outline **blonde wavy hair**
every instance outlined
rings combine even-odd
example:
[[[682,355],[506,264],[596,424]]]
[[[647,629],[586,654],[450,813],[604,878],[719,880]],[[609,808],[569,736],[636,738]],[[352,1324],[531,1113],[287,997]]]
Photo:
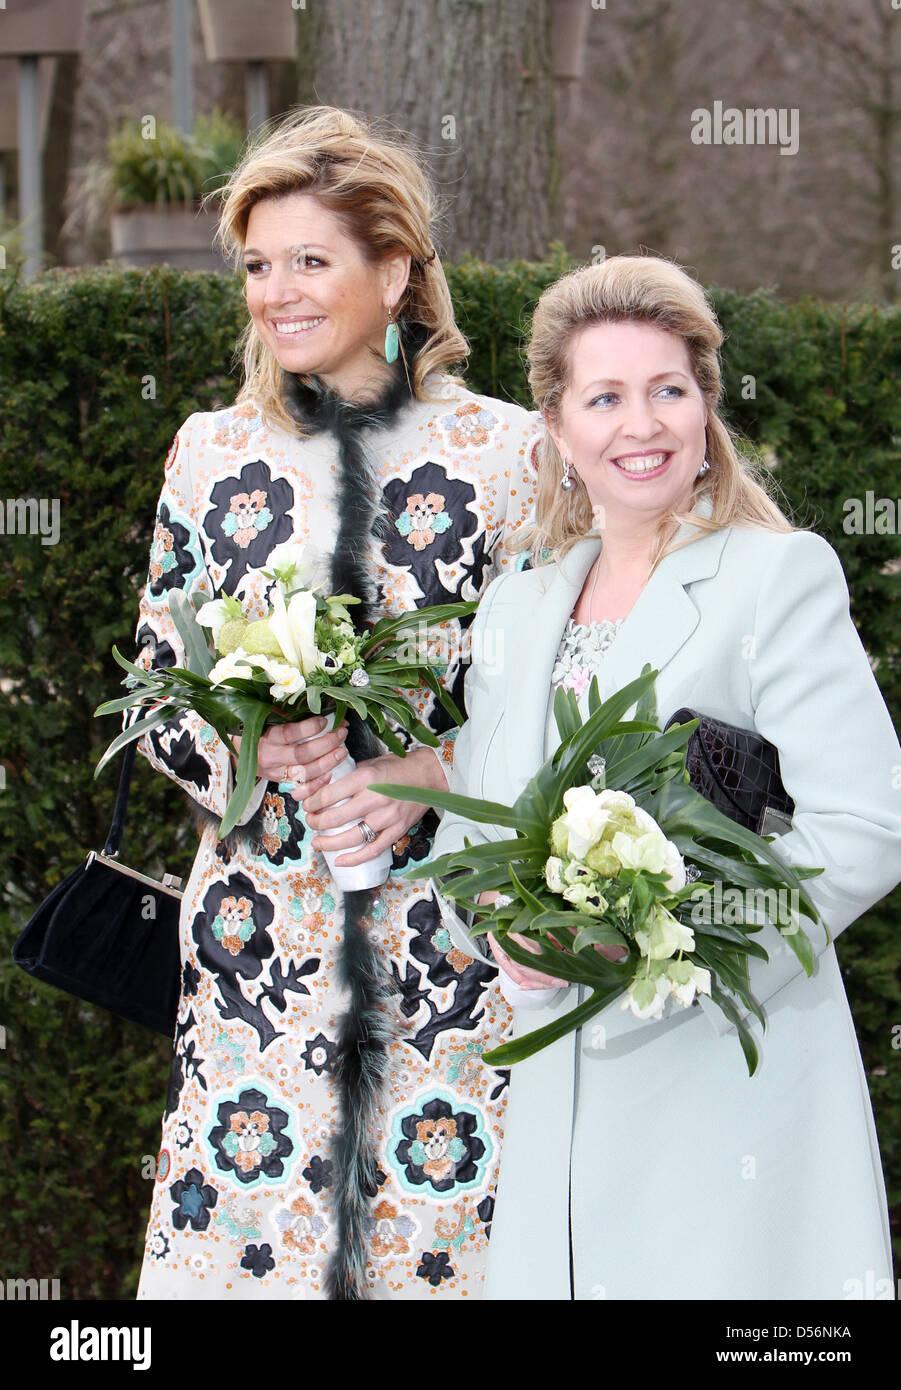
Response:
[[[208,196],[221,201],[220,217],[215,239],[227,260],[240,270],[250,211],[261,200],[308,192],[339,219],[343,230],[354,239],[368,264],[377,265],[390,254],[410,253],[411,265],[408,283],[394,310],[395,318],[422,325],[429,332],[418,351],[407,353],[407,368],[415,395],[425,400],[424,377],[465,359],[470,345],[457,327],[444,270],[432,243],[432,228],[438,211],[434,191],[417,155],[402,133],[352,112],[330,106],[301,107],[255,137],[223,187]],[[252,401],[270,421],[298,434],[298,423],[287,414],[281,398],[282,368],[249,319],[236,347],[236,360],[243,359],[244,381],[235,402]]]
[[[559,421],[562,398],[571,378],[571,351],[576,335],[591,325],[612,322],[642,322],[679,336],[687,348],[692,372],[708,411],[705,456],[711,467],[706,475],[696,477],[687,511],[668,510],[660,520],[651,550],[652,572],[664,555],[698,538],[698,532],[675,544],[673,537],[680,524],[689,523],[703,533],[734,525],[756,526],[779,532],[797,529],[768,492],[776,488],[770,476],[739,451],[738,441],[719,415],[722,387],[719,351],[724,335],[702,287],[678,265],[657,256],[622,255],[567,273],[542,292],[533,316],[527,351],[530,387],[536,407],[555,428]],[[579,540],[597,530],[585,484],[574,470],[571,474],[574,486],[568,493],[560,485],[564,462],[549,432],[539,446],[535,524],[519,533],[509,548],[531,549],[534,564],[561,557]],[[711,517],[689,513],[703,494],[711,499]]]

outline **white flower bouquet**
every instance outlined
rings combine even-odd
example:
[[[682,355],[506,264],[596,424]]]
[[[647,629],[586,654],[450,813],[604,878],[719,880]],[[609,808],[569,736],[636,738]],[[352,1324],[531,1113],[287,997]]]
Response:
[[[149,707],[113,740],[96,767],[95,777],[125,744],[146,734],[184,710],[193,710],[209,723],[237,759],[236,783],[217,833],[221,839],[240,822],[257,780],[258,743],[266,726],[325,713],[336,724],[352,709],[395,755],[405,756],[397,727],[432,748],[440,740],[419,719],[404,692],[427,686],[459,726],[463,717],[437,677],[442,664],[430,654],[432,641],[444,651],[443,635],[433,631],[438,625],[465,617],[476,609],[475,601],[425,607],[399,617],[381,619],[363,635],[355,632],[348,609],[360,600],[346,594],[327,595],[317,577],[319,562],[310,552],[292,545],[277,548],[263,574],[269,582],[268,611],[263,617],[247,618],[238,599],[227,594],[215,599],[198,590],[189,597],[178,588],[169,592],[169,611],[184,646],[186,666],[149,670],[126,660],[114,646],[112,655],[124,672],[129,694],[105,703],[94,712],[99,716]],[[342,776],[355,765],[348,756],[335,771]],[[241,734],[240,749],[236,752],[231,736]]]
[[[589,988],[589,996],[559,1020],[484,1054],[490,1066],[505,1066],[529,1056],[582,1025],[617,997],[639,1018],[660,1018],[667,1006],[689,1007],[701,993],[711,998],[736,1028],[751,1075],[758,1064],[757,1047],[737,1004],[765,1023],[764,1012],[749,990],[748,959],[769,957],[755,936],[769,920],[779,927],[809,977],[815,960],[810,940],[785,905],[788,900],[815,924],[820,920],[800,881],[823,870],[788,866],[762,837],[727,818],[689,785],[684,748],[698,720],[660,731],[655,719],[655,672],[646,667],[639,678],[601,703],[595,679],[589,689],[589,716],[583,725],[575,695],[562,687],[555,692],[554,711],[561,742],[511,807],[455,794],[379,785],[382,793],[451,810],[472,821],[512,828],[516,837],[456,850],[406,874],[411,878],[434,877],[442,893],[478,917],[471,934],[494,933],[517,963]],[[536,955],[509,938],[520,933],[539,948]],[[499,893],[494,904],[480,906],[475,899],[489,890]],[[709,911],[712,896],[731,905],[726,913]],[[622,948],[614,961],[594,948]],[[633,704],[636,718],[622,720]]]

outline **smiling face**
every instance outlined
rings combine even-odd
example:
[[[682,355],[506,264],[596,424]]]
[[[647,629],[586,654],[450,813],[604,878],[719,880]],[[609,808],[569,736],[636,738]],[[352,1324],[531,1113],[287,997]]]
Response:
[[[687,506],[695,478],[704,460],[707,409],[692,370],[687,348],[681,337],[640,321],[598,323],[581,330],[570,347],[570,383],[562,397],[558,419],[547,423],[558,449],[582,478],[593,506],[603,508],[601,529],[643,522],[653,523],[669,509]]]
[[[410,256],[398,254],[373,267],[364,257],[356,241],[345,232],[340,221],[312,194],[294,193],[281,198],[268,198],[254,205],[249,215],[244,250],[247,305],[259,336],[287,372],[315,375],[346,399],[357,399],[382,385],[391,377],[383,354],[388,312],[399,301],[409,274]]]

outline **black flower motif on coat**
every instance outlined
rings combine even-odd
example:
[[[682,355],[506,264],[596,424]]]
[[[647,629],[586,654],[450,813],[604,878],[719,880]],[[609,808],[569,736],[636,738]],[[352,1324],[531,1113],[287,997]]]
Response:
[[[173,1225],[179,1230],[183,1230],[189,1225],[197,1232],[208,1228],[210,1217],[210,1212],[217,1202],[219,1192],[212,1186],[205,1183],[204,1175],[197,1168],[193,1168],[186,1173],[184,1178],[173,1183],[169,1189],[171,1198],[176,1207],[172,1217]]]
[[[474,1188],[482,1181],[493,1148],[482,1118],[475,1108],[457,1104],[453,1096],[435,1091],[421,1097],[395,1115],[388,1152],[401,1185],[414,1194],[426,1187],[432,1192],[447,1194]]]
[[[488,1195],[478,1205],[476,1209],[478,1215],[485,1228],[486,1239],[490,1239],[491,1223],[493,1218],[495,1203],[495,1197]]]
[[[201,571],[200,552],[196,532],[187,520],[173,515],[167,503],[161,503],[158,510],[151,549],[147,587],[148,596],[159,603],[171,589],[178,588],[188,589],[191,580]]]
[[[245,981],[257,980],[274,954],[274,946],[267,929],[273,921],[275,909],[270,899],[260,892],[246,875],[234,873],[227,881],[212,884],[192,920],[192,929],[200,964],[213,975],[220,998],[216,1003],[221,1019],[241,1018],[258,1032],[261,1051],[279,1034],[261,1007],[263,991],[258,991],[256,1000],[250,1001],[239,987],[238,976]]]
[[[170,1069],[164,1118],[174,1113],[178,1106],[181,1092],[187,1079],[192,1076],[205,1091],[208,1086],[201,1070],[204,1059],[196,1055],[196,1039],[188,1039],[189,1032],[197,1023],[192,1007],[189,1006],[186,1017],[177,1019],[173,1044],[173,1057]]]
[[[293,489],[287,480],[273,478],[270,468],[262,459],[244,465],[237,475],[217,482],[210,492],[210,509],[204,517],[204,528],[211,541],[210,547],[212,559],[228,571],[221,588],[233,595],[239,582],[248,569],[263,569],[270,552],[277,546],[290,539],[294,531],[294,521],[289,513],[295,502]]]
[[[242,1268],[250,1270],[254,1277],[261,1278],[275,1267],[275,1261],[272,1257],[272,1248],[267,1242],[259,1246],[250,1243],[245,1247],[245,1251],[240,1263]]]
[[[432,1287],[438,1287],[443,1280],[452,1278],[455,1274],[455,1270],[450,1264],[447,1252],[442,1252],[437,1253],[423,1252],[416,1272],[418,1277],[425,1279]]]
[[[392,847],[393,855],[391,873],[400,872],[408,867],[425,861],[430,857],[433,841],[439,822],[437,814],[431,808],[426,811],[421,820],[415,823]]]
[[[201,977],[199,971],[189,961],[183,964],[182,975],[182,991],[185,998],[193,997],[198,991],[199,982]]]
[[[160,639],[149,624],[145,623],[137,630],[137,653],[135,664],[154,670],[168,669],[177,664],[175,652],[170,643],[164,639]]]
[[[402,996],[400,1007],[406,1017],[414,1017],[425,1004],[429,1017],[415,1034],[405,1040],[429,1059],[438,1036],[447,1031],[475,1031],[484,1016],[483,997],[486,989],[497,976],[497,967],[464,956],[454,949],[442,920],[436,900],[432,896],[415,902],[407,914],[407,922],[413,933],[409,946],[409,955],[423,964],[421,972],[406,959],[402,977],[396,962],[390,964]],[[434,996],[437,990],[445,991],[450,984],[454,986],[452,1002],[442,1010]]]
[[[330,1188],[333,1180],[333,1162],[330,1158],[324,1160],[318,1155],[314,1155],[310,1160],[309,1164],[303,1171],[302,1175],[309,1184],[314,1194],[318,1194],[323,1188]]]
[[[470,508],[477,494],[472,484],[449,476],[445,468],[433,462],[427,462],[414,470],[409,479],[396,478],[387,484],[382,495],[389,522],[387,538],[383,542],[382,550],[385,561],[394,568],[412,570],[423,596],[417,607],[448,601],[451,596],[439,577],[436,561],[449,566],[464,554],[463,541],[477,532],[479,523],[476,512]]]
[[[289,1123],[288,1111],[270,1103],[263,1090],[248,1088],[240,1092],[236,1100],[227,1100],[219,1104],[217,1112],[219,1123],[210,1129],[207,1138],[217,1166],[221,1171],[230,1173],[244,1186],[257,1183],[263,1175],[272,1180],[284,1176],[285,1159],[294,1151],[294,1145],[286,1129]]]
[[[210,764],[198,750],[194,735],[188,724],[190,715],[186,710],[150,732],[148,737],[156,755],[172,772],[178,779],[203,791],[210,785],[211,770]]]
[[[257,837],[253,851],[275,869],[289,869],[294,872],[302,872],[307,869],[311,858],[310,838],[300,804],[287,794],[277,792],[277,783],[270,783],[253,823]]]
[[[306,1069],[314,1071],[317,1076],[330,1069],[332,1064],[337,1044],[327,1039],[321,1032],[307,1042],[305,1049],[301,1056]]]

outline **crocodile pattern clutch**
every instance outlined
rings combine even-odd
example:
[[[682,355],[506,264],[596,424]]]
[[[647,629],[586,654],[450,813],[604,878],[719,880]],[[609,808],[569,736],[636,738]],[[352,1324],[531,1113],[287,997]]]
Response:
[[[686,765],[691,785],[703,796],[732,820],[759,834],[783,833],[790,829],[795,807],[781,780],[778,751],[773,744],[754,733],[714,719],[683,707],[673,714],[666,727],[699,719],[699,726],[691,736],[686,748]]]

